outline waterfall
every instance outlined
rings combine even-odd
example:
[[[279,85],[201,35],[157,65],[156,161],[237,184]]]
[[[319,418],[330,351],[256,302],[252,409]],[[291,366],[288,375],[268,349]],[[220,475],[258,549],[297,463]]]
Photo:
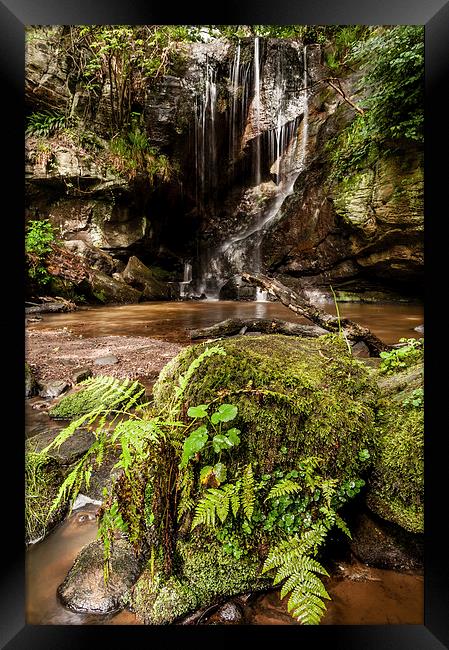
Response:
[[[275,115],[267,115],[267,89],[261,76],[261,63],[259,37],[255,37],[253,50],[252,101],[247,118],[251,120],[250,136],[253,140],[252,175],[252,186],[242,199],[253,206],[248,223],[244,224],[216,249],[207,251],[207,266],[203,269],[201,290],[210,299],[217,299],[222,285],[232,276],[237,278],[244,270],[261,271],[261,243],[266,232],[282,215],[281,208],[286,198],[292,194],[295,181],[306,165],[309,120],[308,95],[307,45],[298,52],[298,73],[296,77],[302,93],[287,91],[288,84],[295,75],[295,71],[286,65],[279,50],[273,88],[269,90],[271,105],[275,107]],[[238,91],[244,79],[245,85],[242,95],[240,116],[244,118],[247,100],[247,71],[241,64],[242,55],[239,43],[236,49],[230,72],[230,91],[232,95],[229,120],[230,128],[230,156],[235,156],[236,142],[243,130],[238,123]],[[271,180],[262,182],[262,165],[269,160]],[[266,300],[266,293],[256,289],[256,300]],[[263,113],[263,131],[262,126],[262,109]]]
[[[261,147],[260,136],[261,132],[260,117],[260,62],[259,41],[259,37],[255,37],[254,42],[254,88],[253,111],[254,115],[253,122],[253,127],[255,134],[255,158],[254,169],[255,185],[258,186],[261,182]]]
[[[184,299],[187,286],[191,284],[192,278],[192,266],[190,262],[184,262],[183,277],[183,281],[180,281],[179,284],[180,297]]]
[[[203,94],[195,99],[195,152],[196,174],[196,201],[200,211],[204,212],[206,202],[210,193],[210,189],[215,187],[217,182],[217,162],[216,111],[217,94],[216,72],[208,57],[206,61]]]

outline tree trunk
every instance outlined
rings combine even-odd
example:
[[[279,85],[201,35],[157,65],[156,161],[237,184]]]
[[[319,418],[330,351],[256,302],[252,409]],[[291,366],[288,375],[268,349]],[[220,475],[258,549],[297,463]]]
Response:
[[[317,337],[326,333],[326,330],[316,326],[310,325],[304,325],[276,319],[241,319],[236,318],[232,319],[227,319],[211,326],[199,329],[190,330],[189,334],[191,339],[210,338],[229,336],[247,332],[258,332],[272,334],[274,333],[294,336]]]
[[[259,273],[242,273],[242,279],[250,284],[258,286],[267,291],[295,313],[306,318],[321,327],[331,332],[342,332],[347,339],[353,341],[363,341],[367,346],[372,356],[379,356],[380,352],[390,350],[391,346],[384,343],[368,329],[346,318],[339,318],[320,309],[311,304],[306,296],[290,289],[277,280]]]

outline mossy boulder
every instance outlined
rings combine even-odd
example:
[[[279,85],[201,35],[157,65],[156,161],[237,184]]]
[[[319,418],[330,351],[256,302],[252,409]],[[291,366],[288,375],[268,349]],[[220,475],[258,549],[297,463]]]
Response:
[[[303,532],[316,521],[326,500],[325,491],[318,488],[326,481],[335,488],[336,509],[344,499],[345,489],[350,491],[367,469],[366,459],[374,448],[374,413],[378,392],[369,370],[349,353],[345,343],[335,336],[329,335],[312,340],[279,335],[265,335],[250,337],[237,337],[218,343],[223,352],[204,357],[191,373],[189,382],[183,390],[180,418],[189,423],[188,407],[211,403],[211,412],[228,403],[238,408],[231,426],[239,430],[240,440],[230,451],[219,452],[210,444],[183,466],[181,458],[184,439],[176,440],[176,427],[173,433],[173,448],[178,455],[177,533],[172,566],[167,572],[152,559],[133,589],[132,604],[139,618],[148,624],[168,624],[196,609],[218,603],[236,594],[263,589],[271,585],[272,579],[261,571],[270,546],[291,535]],[[242,496],[240,511],[234,512],[234,504],[220,513],[212,526],[203,521],[195,525],[199,505],[210,493],[207,488],[218,484],[205,481],[204,468],[215,464],[226,465],[226,476],[217,472],[214,478],[229,488],[247,480],[251,466],[254,500],[251,514],[247,516]],[[166,366],[154,388],[155,411],[160,412],[170,408],[179,392],[180,380],[207,348],[205,343],[184,350]],[[301,486],[293,497],[267,503],[266,495],[282,476],[288,478],[290,473]],[[312,457],[316,460],[309,484],[302,469]]]
[[[378,391],[365,366],[350,355],[344,343],[336,337],[327,335],[313,340],[279,335],[234,337],[219,344],[224,350],[227,356],[215,355],[205,359],[196,371],[183,396],[185,408],[214,401],[232,403],[238,407],[238,415],[234,425],[242,431],[241,443],[228,459],[235,466],[240,462],[251,462],[260,474],[272,471],[278,465],[285,467],[296,462],[302,457],[317,456],[322,459],[321,468],[326,474],[339,479],[348,478],[358,474],[361,466],[357,453],[363,448],[371,448],[373,444],[374,409]],[[163,369],[153,390],[156,407],[161,408],[172,400],[179,376],[207,346],[200,344],[184,350]]]
[[[423,533],[424,529],[424,427],[423,394],[423,362],[418,359],[414,364],[389,376],[378,373],[378,382],[382,393],[377,418],[377,448],[373,472],[369,482],[369,489],[367,495],[367,503],[373,512],[413,533]]]
[[[119,408],[133,398],[137,399],[139,393],[143,394],[145,390],[144,386],[138,382],[126,379],[122,380],[107,376],[95,376],[83,381],[72,391],[60,399],[48,412],[51,417],[57,419],[73,419],[98,409]]]
[[[66,472],[54,458],[32,451],[28,451],[25,455],[25,543],[30,544],[41,540],[55,525],[61,521],[67,511],[68,505],[68,500],[63,500],[59,506],[49,514],[53,502],[65,477]]]

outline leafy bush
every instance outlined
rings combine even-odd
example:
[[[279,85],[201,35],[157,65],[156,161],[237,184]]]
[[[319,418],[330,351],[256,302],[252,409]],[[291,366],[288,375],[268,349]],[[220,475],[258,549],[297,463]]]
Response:
[[[394,349],[388,352],[381,352],[380,355],[381,358],[380,371],[385,374],[392,374],[404,369],[409,366],[414,364],[423,357],[423,353],[424,339],[411,339],[401,338],[400,342],[404,344],[402,347]]]
[[[53,228],[48,219],[42,220],[33,220],[29,222],[26,228],[25,248],[29,278],[39,286],[45,285],[51,280],[51,276],[48,272],[44,264],[45,260],[52,249],[52,245],[55,241],[55,236]]]

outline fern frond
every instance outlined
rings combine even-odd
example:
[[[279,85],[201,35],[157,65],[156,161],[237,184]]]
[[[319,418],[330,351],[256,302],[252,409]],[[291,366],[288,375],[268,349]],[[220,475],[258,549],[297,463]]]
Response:
[[[252,516],[254,509],[255,498],[254,485],[254,477],[251,464],[252,463],[248,464],[243,473],[242,480],[241,502],[244,513],[247,519],[250,520]]]
[[[285,478],[275,484],[271,489],[265,500],[274,498],[278,498],[287,495],[292,494],[301,490],[301,485],[295,481]]]
[[[351,539],[352,539],[352,536],[350,531],[347,525],[341,517],[337,514],[335,516],[335,525]]]
[[[239,510],[241,504],[240,497],[241,482],[237,480],[236,484],[229,484],[223,487],[229,495],[231,504],[232,512],[235,518]]]

